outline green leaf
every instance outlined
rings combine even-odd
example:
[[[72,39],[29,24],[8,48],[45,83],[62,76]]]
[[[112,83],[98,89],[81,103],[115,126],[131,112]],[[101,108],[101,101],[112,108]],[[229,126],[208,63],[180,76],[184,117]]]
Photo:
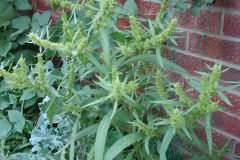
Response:
[[[209,154],[212,154],[212,139],[211,124],[211,115],[212,114],[208,113],[205,118],[205,125],[204,125],[207,138],[208,146],[209,150]]]
[[[218,96],[228,105],[230,106],[234,106],[233,105],[229,99],[227,99],[229,98],[225,96],[225,94],[220,91],[217,91]]]
[[[118,101],[116,100],[114,104],[113,111],[111,116],[111,120],[112,119],[117,109],[118,105]]]
[[[134,132],[136,133],[131,133],[127,135],[122,137],[115,142],[107,151],[104,157],[104,160],[111,160],[113,159],[126,148],[135,143],[143,139],[144,137],[144,135],[140,133]]]
[[[99,125],[96,137],[95,146],[95,160],[103,160],[103,156],[105,147],[105,144],[107,136],[108,130],[110,126],[111,121],[111,117],[112,111],[109,111],[107,115],[104,116]]]
[[[88,54],[87,59],[88,57],[88,60],[92,62],[96,67],[96,70],[104,73],[107,73],[107,69],[103,66],[105,65],[101,65],[98,60],[98,59],[95,58],[92,54]]]
[[[8,41],[4,42],[3,44],[0,44],[0,56],[5,57],[10,49],[11,49],[12,45],[12,43],[10,42],[6,42]]]
[[[16,12],[12,5],[11,4],[4,1],[1,1],[0,10],[0,19],[4,20],[9,21],[16,16]],[[1,27],[4,25],[0,24]]]
[[[154,35],[155,37],[155,30],[151,20],[150,19],[146,20],[148,21],[149,31],[153,37]]]
[[[146,137],[144,143],[145,149],[147,154],[150,154],[149,147],[149,145],[150,137]]]
[[[166,152],[169,145],[170,144],[175,133],[175,128],[171,127],[169,127],[166,132],[162,141],[162,144],[160,150],[160,160],[167,160],[166,156]]]
[[[9,110],[8,113],[9,121],[13,123],[21,120],[22,116],[22,115],[19,111],[15,110]]]
[[[15,5],[18,10],[28,10],[32,9],[32,7],[28,2],[28,0],[15,0]]]
[[[189,85],[195,89],[200,93],[201,93],[202,89],[202,87],[201,83],[192,79],[190,79],[188,83]]]
[[[20,120],[15,123],[14,124],[14,128],[17,132],[22,133],[25,123],[25,118],[23,117],[21,117]]]
[[[187,128],[186,127],[182,127],[182,129],[186,135],[191,141],[192,139],[192,138]]]
[[[11,125],[9,121],[5,118],[4,118],[0,120],[0,126],[1,130],[0,131],[0,139],[5,138],[6,138],[8,134],[11,130]]]
[[[25,30],[29,28],[31,20],[30,19],[28,16],[19,16],[13,20],[12,23],[11,22],[13,28],[21,30]]]
[[[103,56],[105,63],[109,64],[110,62],[110,49],[108,36],[107,31],[108,30],[102,29],[100,31],[101,44],[103,48]]]
[[[37,23],[40,25],[38,26],[43,26],[48,24],[51,16],[51,12],[50,11],[46,11],[48,12],[45,12],[41,14],[37,17]]]
[[[99,125],[95,124],[91,126],[90,126],[86,128],[85,128],[77,133],[76,132],[76,136],[75,137],[71,137],[74,138],[74,142],[75,141],[83,137],[87,136],[91,136],[97,132],[98,126]],[[71,143],[71,141],[69,141],[64,147],[54,154],[58,154],[60,153],[68,147]]]
[[[32,89],[26,89],[25,91],[24,89],[22,96],[20,97],[20,101],[22,101],[30,99],[35,96],[36,92]]]
[[[135,0],[127,0],[124,4],[122,11],[123,16],[124,15],[135,14],[138,12],[138,8],[136,4]]]
[[[126,41],[126,37],[122,34],[118,32],[113,32],[112,34],[111,32],[111,37],[118,42],[123,43],[123,45]]]
[[[160,66],[161,67],[156,59],[156,55],[152,54],[142,54],[135,56],[131,58],[130,58],[123,63],[122,62],[121,66],[131,63],[138,61],[141,61],[153,63]],[[189,77],[190,75],[185,69],[171,61],[167,59],[162,57],[163,67],[164,65],[166,69],[167,68],[172,71],[185,76],[185,77]]]
[[[84,108],[94,105],[101,103],[105,101],[111,97],[111,95],[103,97],[102,97],[86,105],[80,108]]]
[[[152,125],[160,126],[158,125],[169,125],[170,124],[170,120],[169,119],[165,119],[158,122],[156,122]]]
[[[162,68],[163,68],[163,64],[161,55],[159,46],[157,49],[156,47],[156,57],[158,62],[161,67]]]
[[[73,127],[72,134],[72,139],[69,152],[69,160],[74,160],[74,158],[75,144],[76,134],[79,123],[79,117],[78,117]]]
[[[93,125],[86,128],[84,128],[84,129],[77,133],[76,134],[75,140],[79,139],[85,136],[90,136],[96,133],[97,131],[98,125],[96,124]]]
[[[57,107],[54,105],[55,101],[54,103],[55,99],[56,98],[53,98],[50,103],[47,109],[47,114],[50,124],[51,128],[52,127],[54,114],[54,107]]]
[[[160,100],[156,101],[149,101],[152,103],[157,104],[170,105],[168,104],[172,105],[176,105],[177,106],[182,105],[182,104],[175,100]]]

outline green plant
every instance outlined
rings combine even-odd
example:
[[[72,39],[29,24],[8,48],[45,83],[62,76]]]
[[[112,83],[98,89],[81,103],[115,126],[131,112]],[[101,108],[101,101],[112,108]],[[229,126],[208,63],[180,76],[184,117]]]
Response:
[[[39,143],[51,147],[47,152],[49,156],[56,159],[68,157],[68,159],[93,159],[97,160],[126,159],[158,159],[163,160],[167,159],[166,155],[169,145],[174,146],[173,139],[176,135],[180,139],[187,140],[193,144],[197,137],[194,132],[194,127],[200,119],[204,121],[208,145],[208,150],[203,152],[205,156],[210,157],[218,153],[212,146],[211,127],[211,113],[219,109],[217,102],[213,102],[212,98],[218,94],[226,101],[229,101],[218,87],[221,70],[220,64],[210,68],[211,73],[199,73],[203,76],[201,82],[195,79],[184,69],[167,59],[161,56],[162,49],[169,40],[176,43],[172,36],[176,29],[177,23],[176,19],[169,20],[164,17],[168,8],[163,5],[156,19],[140,23],[134,15],[137,11],[136,4],[128,0],[122,8],[113,0],[96,1],[92,0],[76,4],[68,1],[52,0],[54,4],[63,8],[69,5],[72,10],[70,16],[62,11],[62,34],[58,42],[53,42],[47,39],[43,39],[33,32],[28,35],[32,43],[40,46],[42,52],[37,55],[38,63],[27,68],[25,60],[21,58],[16,66],[11,70],[0,69],[0,76],[4,77],[4,83],[14,91],[22,93],[20,100],[24,102],[30,100],[34,97],[38,97],[39,101],[38,105],[42,113],[47,113],[50,127],[54,127],[54,115],[70,117],[73,122],[71,133],[66,129],[69,142],[63,140],[64,146],[49,143],[39,136],[34,144],[38,147],[37,151],[41,153],[46,148],[40,148]],[[191,97],[181,84],[171,82],[165,73],[169,71],[176,72],[183,76],[192,88],[197,91],[199,95],[195,97]],[[62,58],[63,64],[60,68],[55,68],[50,60],[44,60],[44,55],[48,54],[52,50]],[[130,27],[126,30],[119,30],[115,23],[118,17],[124,15],[129,17]],[[32,157],[32,154],[25,154],[21,156]],[[36,107],[35,103],[30,107]],[[9,121],[5,117],[4,122]],[[47,129],[46,124],[42,127]],[[11,131],[10,123],[8,127]],[[64,135],[62,132],[58,134]]]
[[[44,35],[46,32],[46,27],[49,23],[50,17],[51,12],[45,12],[41,14],[36,12],[32,15],[31,11],[33,6],[29,4],[28,0],[2,0],[0,4],[0,43],[1,44],[0,49],[0,57],[1,63],[4,67],[7,66],[12,65],[13,62],[17,62],[22,55],[28,62],[28,64],[34,63],[34,56],[38,48],[38,47],[32,45],[26,42],[30,39],[26,36],[30,30],[34,32],[38,32],[40,36],[40,34]]]
[[[214,3],[214,0],[179,0],[177,1],[173,1],[176,3],[172,3],[175,5],[173,5],[176,10],[185,11],[187,11],[187,9],[191,10],[191,13],[196,16],[199,16],[202,10],[206,9],[210,4]]]
[[[42,13],[33,12],[33,6],[29,4],[28,0],[1,0],[0,5],[0,55],[1,67],[6,69],[10,71],[14,68],[13,66],[20,62],[23,70],[13,69],[18,73],[7,78],[13,79],[16,78],[20,78],[27,68],[37,61],[35,57],[39,47],[35,45],[28,43],[29,41],[27,34],[31,31],[36,33],[40,36],[44,36],[47,32],[47,28],[50,23],[50,17],[51,13],[50,11]],[[5,129],[0,135],[1,140],[3,148],[8,151],[8,155],[9,154],[23,150],[28,147],[28,140],[33,127],[34,117],[38,114],[32,114],[39,109],[32,110],[31,106],[37,103],[37,97],[36,97],[27,91],[21,92],[13,90],[10,86],[16,86],[20,89],[25,86],[21,84],[26,78],[18,82],[14,82],[9,86],[0,78],[0,102],[1,118],[0,123],[1,127]],[[25,59],[24,65],[21,60],[19,62],[20,57]],[[24,100],[28,97],[27,101]],[[32,111],[31,115],[28,114]],[[2,157],[5,157],[3,153]]]

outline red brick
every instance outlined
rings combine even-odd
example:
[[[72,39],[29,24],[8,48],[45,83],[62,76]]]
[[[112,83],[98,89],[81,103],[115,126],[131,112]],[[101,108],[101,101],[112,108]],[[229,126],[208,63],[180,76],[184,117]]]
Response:
[[[225,156],[221,159],[224,160],[235,160],[229,157]]]
[[[212,138],[215,145],[216,143],[216,145],[219,149],[225,145],[226,144],[228,144],[230,148],[229,149],[231,148],[233,144],[229,144],[230,140],[229,137],[227,137],[216,131],[213,131],[212,134]],[[200,137],[206,142],[207,142],[206,139],[206,134],[204,129],[198,129],[196,130],[195,131],[196,135]]]
[[[238,142],[237,144],[236,142],[234,154],[238,156],[240,156],[240,142]]]
[[[130,25],[129,20],[125,17],[120,17],[117,21],[117,26],[121,29],[125,29],[129,27]]]
[[[187,55],[185,55],[181,53],[176,53],[176,63],[178,64],[185,69],[190,73],[194,75],[196,75],[196,71],[207,71],[207,67],[206,67],[207,65],[211,66],[214,64],[211,62],[207,61],[197,58]]]
[[[181,27],[190,29],[195,30],[200,30],[204,32],[208,32],[216,34],[219,33],[220,29],[220,20],[221,16],[220,12],[214,11],[204,11],[198,16],[196,16],[192,15],[190,10],[186,11],[188,12],[181,12],[175,13],[175,16],[178,20],[178,26]]]
[[[236,115],[240,116],[240,96],[234,94],[229,92],[227,92],[225,93],[226,97],[228,97],[230,101],[233,105],[234,106],[230,106],[226,104],[223,100],[220,100],[220,101],[219,105],[222,106],[226,107],[227,110],[235,114]]]
[[[238,137],[240,137],[240,120],[237,118],[229,115],[223,112],[219,111],[218,111],[214,113],[213,112],[212,121],[214,126],[222,130]]]
[[[232,14],[225,14],[224,18],[224,22],[223,33],[226,35],[237,37],[240,37],[240,29],[239,31],[240,25],[240,15]]]
[[[148,1],[136,0],[137,5],[139,9],[139,12],[140,16],[144,17],[145,18],[151,18],[151,19],[155,18],[155,15],[159,12],[160,8],[160,4],[155,2]]]
[[[222,68],[223,70],[227,68],[229,68],[226,72],[222,73],[221,78],[222,79],[228,81],[240,81],[240,70],[238,70],[236,69],[223,66]]]
[[[239,55],[240,51],[240,42],[236,42],[224,40],[216,38],[205,36],[193,33],[190,33],[189,38],[189,46],[188,50],[192,52],[198,52],[196,53],[202,54],[206,56],[223,60],[229,62],[238,64],[240,63],[240,59]]]
[[[46,0],[30,0],[30,1],[33,5],[36,10],[40,12],[46,11],[50,9],[51,7],[50,3]]]
[[[216,2],[212,5],[214,6],[227,8],[236,9],[240,9],[240,5],[239,0],[216,0]]]
[[[185,50],[186,48],[186,44],[187,32],[176,32],[174,36],[177,37],[175,39],[178,45],[177,47],[178,47]]]

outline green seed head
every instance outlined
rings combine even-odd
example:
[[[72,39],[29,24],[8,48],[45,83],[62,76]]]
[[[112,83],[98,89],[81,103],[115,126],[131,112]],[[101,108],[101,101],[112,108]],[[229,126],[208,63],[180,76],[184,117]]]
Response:
[[[175,108],[177,109],[174,109],[170,118],[170,122],[172,126],[178,129],[182,128],[185,124],[185,120],[183,116],[182,116],[180,111],[178,110],[180,109]]]
[[[191,107],[193,105],[193,101],[189,98],[179,83],[176,83],[174,86],[175,91],[176,93],[179,97],[180,102],[186,104],[187,104],[188,107]]]
[[[120,80],[115,80],[113,84],[113,94],[115,99],[118,100],[121,98],[122,94],[122,84],[118,81]]]
[[[138,88],[138,84],[133,81],[131,81],[127,84],[126,84],[124,88],[126,93],[129,94],[135,93]]]

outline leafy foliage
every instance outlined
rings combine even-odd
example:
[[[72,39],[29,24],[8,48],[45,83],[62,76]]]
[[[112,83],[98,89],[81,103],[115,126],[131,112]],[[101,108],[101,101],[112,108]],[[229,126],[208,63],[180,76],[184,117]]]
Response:
[[[5,95],[1,108],[8,113],[7,119],[4,114],[0,124],[5,129],[1,136],[7,137],[10,131],[23,132],[27,122],[27,118],[23,118],[23,113],[26,108],[39,108],[41,115],[37,124],[32,131],[30,140],[32,153],[17,153],[10,156],[1,155],[8,158],[22,157],[30,159],[90,159],[104,160],[121,159],[140,159],[144,160],[158,159],[163,160],[180,158],[169,153],[174,150],[174,143],[177,138],[201,148],[205,144],[198,139],[194,132],[195,127],[199,120],[204,120],[208,146],[203,148],[203,156],[212,158],[216,156],[221,157],[220,153],[213,145],[211,134],[211,114],[220,108],[217,103],[212,100],[217,94],[224,95],[218,87],[221,71],[221,66],[217,64],[210,68],[209,73],[198,72],[202,78],[196,80],[187,71],[163,56],[164,45],[175,42],[172,36],[176,30],[177,20],[166,18],[168,1],[165,0],[155,20],[139,21],[134,15],[137,11],[136,4],[131,0],[127,1],[124,6],[119,6],[115,0],[108,0],[98,1],[92,0],[75,3],[65,0],[51,0],[53,6],[72,9],[70,13],[62,12],[60,26],[61,32],[58,40],[53,41],[34,32],[28,34],[28,38],[35,44],[40,47],[37,57],[37,64],[27,65],[23,56],[14,67],[6,71],[3,66],[0,70],[0,76],[4,77],[2,90],[10,90],[19,94]],[[179,73],[191,87],[186,90],[180,82],[176,83],[171,81],[168,72]],[[120,16],[126,16],[130,24],[126,30],[119,29],[116,23]],[[62,64],[57,68],[49,58],[49,54],[54,54],[61,58]],[[21,110],[15,106],[13,110],[8,110],[9,104],[13,105],[21,101]],[[195,97],[189,95],[189,90],[195,90],[197,93]],[[15,27],[27,27],[22,24],[15,23]],[[1,148],[3,154],[6,149],[3,144]],[[225,96],[222,100],[229,101]],[[126,15],[130,9],[130,15]],[[21,18],[27,22],[26,18]]]
[[[39,35],[44,36],[47,32],[46,28],[50,23],[50,12],[37,13],[32,13],[34,7],[26,0],[1,0],[0,5],[0,55],[1,67],[7,70],[12,70],[14,65],[16,65],[21,57],[26,60],[26,64],[22,68],[27,67],[25,69],[32,64],[36,62],[36,58],[34,57],[39,48],[35,45],[28,43],[30,39],[26,36],[30,31],[35,32]],[[33,109],[28,107],[35,105],[37,102],[37,98],[32,90],[24,90],[23,92],[11,89],[10,85],[18,85],[21,89],[21,83],[24,82],[24,78],[20,81],[10,84],[6,84],[1,77],[0,92],[0,108],[1,112],[0,125],[4,130],[0,134],[2,145],[2,150],[6,150],[10,154],[19,150],[23,150],[29,147],[28,142],[29,137],[33,126],[32,121],[34,122],[34,117],[38,118],[38,108]],[[22,78],[22,74],[25,74],[20,70],[16,69],[16,74],[11,76],[5,79],[10,79],[14,77]],[[1,155],[5,158],[7,156]]]

